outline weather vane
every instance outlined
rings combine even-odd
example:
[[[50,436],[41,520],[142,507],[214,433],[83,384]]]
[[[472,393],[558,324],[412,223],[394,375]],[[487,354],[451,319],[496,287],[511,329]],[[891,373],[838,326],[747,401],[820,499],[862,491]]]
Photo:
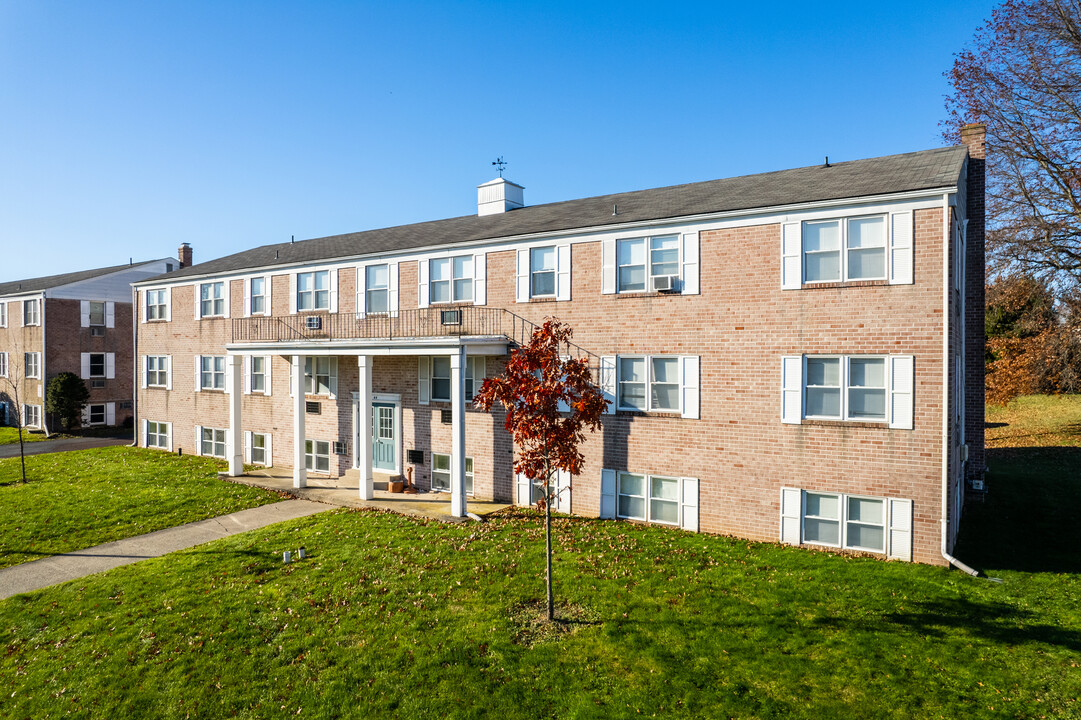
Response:
[[[500,178],[502,178],[504,169],[507,164],[504,160],[502,156],[499,156],[497,160],[491,163],[492,165],[497,167],[499,174]]]

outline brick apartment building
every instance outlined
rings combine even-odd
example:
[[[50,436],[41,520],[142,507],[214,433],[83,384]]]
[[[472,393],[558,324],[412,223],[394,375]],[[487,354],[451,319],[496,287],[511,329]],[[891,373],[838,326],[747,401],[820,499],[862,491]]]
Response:
[[[982,333],[983,251],[983,131],[979,125],[965,127],[963,146],[526,207],[522,187],[501,178],[479,186],[477,215],[257,248],[136,283],[140,445],[227,458],[233,475],[245,462],[290,467],[297,487],[313,476],[358,475],[361,497],[372,498],[374,481],[413,470],[420,488],[447,491],[453,514],[464,515],[470,497],[531,503],[530,484],[512,473],[513,448],[501,418],[472,409],[470,399],[484,377],[499,373],[508,352],[549,315],[574,327],[574,352],[588,356],[612,405],[600,432],[586,440],[584,471],[559,498],[558,509],[587,516],[617,517],[758,539],[844,548],[928,563],[948,562],[968,484],[983,481]]]
[[[72,372],[84,379],[91,394],[83,415],[83,425],[120,425],[132,417],[134,395],[132,329],[132,282],[178,269],[180,261],[169,258],[30,279],[0,283],[0,424],[45,429],[49,424],[44,399],[48,380],[62,372]],[[18,383],[19,404],[15,402],[13,386],[6,380]]]

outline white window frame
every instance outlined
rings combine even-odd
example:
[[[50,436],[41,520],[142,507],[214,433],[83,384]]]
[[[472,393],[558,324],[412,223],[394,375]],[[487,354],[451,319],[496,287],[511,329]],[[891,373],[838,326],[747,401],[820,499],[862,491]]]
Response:
[[[106,326],[106,307],[107,303],[103,301],[87,301],[88,317],[88,327],[102,327]],[[95,306],[100,306],[100,321],[95,322]]]
[[[452,398],[454,390],[453,385],[453,373],[449,356],[432,356],[430,364],[431,369],[430,382],[431,393],[429,398],[433,402],[450,402]],[[446,396],[441,396],[436,394],[436,380],[445,380],[448,391]],[[437,364],[446,364],[446,375],[437,375],[436,368]]]
[[[169,305],[169,288],[159,288],[157,289],[150,289],[145,291],[145,309],[146,315],[145,320],[149,322],[161,322],[170,320]]]
[[[252,432],[250,435],[250,449],[249,447],[250,458],[249,463],[264,466],[270,466],[268,454],[270,447],[268,440],[269,434]],[[256,455],[257,451],[262,453],[262,459],[257,459]],[[261,447],[257,447],[256,442],[261,442]]]
[[[93,379],[102,379],[107,377],[107,353],[88,353],[88,370],[87,377]],[[95,374],[94,369],[95,364],[93,360],[95,356],[101,356],[101,370],[100,374]]]
[[[23,404],[23,427],[41,428],[41,412],[42,406],[30,404]]]
[[[617,409],[622,411],[682,414],[684,390],[683,364],[679,355],[629,355],[627,356],[617,356],[616,372],[617,394]],[[660,384],[655,380],[654,359],[675,361],[678,380],[677,384],[677,408],[661,408],[653,406],[653,397],[652,389],[654,384]],[[645,389],[645,408],[637,408],[623,404],[623,388],[626,383],[622,378],[622,364],[626,361],[643,361],[646,369],[646,377],[643,382]],[[674,383],[663,383],[669,385]]]
[[[310,472],[325,473],[329,474],[330,470],[331,442],[326,441],[307,439],[305,442],[305,467]],[[325,461],[325,469],[319,468],[320,461]]]
[[[559,251],[557,245],[547,245],[529,248],[529,297],[534,298],[557,298],[558,289]],[[537,293],[536,288],[536,280],[539,275],[551,275],[551,293]],[[537,252],[551,251],[551,267],[537,268],[536,263]]]
[[[653,284],[654,277],[673,276],[678,283],[683,277],[683,244],[679,233],[672,232],[653,235],[619,238],[615,242],[615,290],[617,294],[651,293]],[[676,256],[672,262],[675,266],[676,273],[659,273],[655,270],[662,262],[653,260],[655,253],[674,248],[659,248],[659,244],[668,241],[674,241]],[[642,263],[619,264],[620,248],[628,244],[642,242],[644,257]],[[621,289],[621,278],[624,268],[642,268],[644,287],[640,289]]]
[[[614,512],[616,518],[632,520],[674,527],[683,527],[683,514],[686,507],[685,490],[685,483],[691,482],[695,483],[693,492],[697,493],[697,480],[682,477],[677,474],[646,473],[623,471],[615,471],[615,503]],[[642,500],[643,516],[627,515],[622,513],[620,500],[624,497]],[[654,493],[654,481],[673,481],[677,484],[675,498],[664,498]],[[623,492],[624,480],[627,475],[642,478],[643,488],[642,494],[638,495]],[[670,504],[676,508],[676,516],[673,521],[663,520],[654,518],[655,505]],[[697,499],[694,506],[697,513]]]
[[[170,356],[146,356],[145,361],[146,387],[155,387],[168,388],[171,386],[170,377],[171,365]]]
[[[198,390],[203,391],[226,391],[226,356],[196,356],[199,370],[199,381]],[[209,385],[207,383],[209,374]]]
[[[40,325],[40,298],[27,299],[23,301],[23,326],[36,326]]]
[[[475,302],[476,256],[467,254],[428,259],[429,295],[429,304],[472,303]],[[436,293],[435,289],[437,284],[448,284],[448,300],[435,300]],[[442,263],[446,263],[448,270],[448,278],[444,280],[435,280],[435,268]],[[458,274],[457,261],[468,261],[470,270],[468,274]],[[468,297],[459,294],[459,287],[468,289]]]
[[[301,272],[296,273],[296,297],[295,301],[297,312],[329,311],[331,307],[332,279],[330,270],[315,270],[311,271]],[[312,287],[304,289],[304,279],[310,279]],[[325,288],[319,288],[319,280],[325,278]],[[305,299],[310,303],[311,307],[304,307]],[[325,298],[325,304],[320,301]]]
[[[364,266],[361,271],[364,275],[364,293],[361,306],[366,314],[385,315],[391,313],[391,296],[390,283],[391,263],[378,263],[371,265]],[[386,275],[386,282],[382,285],[374,285],[370,274],[383,267]],[[383,293],[385,310],[374,310],[372,300],[375,293]]]
[[[106,424],[108,414],[106,403],[95,403],[86,405],[87,426],[104,425]],[[95,420],[94,416],[96,411],[100,413],[100,419]]]
[[[247,309],[249,316],[260,315],[269,315],[267,286],[270,281],[269,276],[254,276],[246,280],[249,292]],[[256,294],[255,287],[256,280],[262,283],[262,292]],[[263,307],[256,309],[256,303],[257,299]]]
[[[214,281],[216,282],[201,283],[197,285],[198,296],[197,300],[200,318],[227,317],[227,302],[226,281]],[[209,288],[208,297],[203,298],[204,288]]]
[[[249,382],[249,389],[251,393],[267,394],[267,365],[269,361],[269,356],[262,356],[254,355],[249,357],[249,365],[250,369]],[[261,387],[256,387],[256,379],[259,379]],[[261,370],[257,369],[257,363],[262,365]]]
[[[336,397],[338,367],[336,357],[320,356],[306,356],[304,377],[305,381],[304,391],[306,395],[318,395],[332,397]],[[326,372],[322,372],[322,368],[319,366],[326,362]],[[320,382],[320,378],[326,378],[325,384]]]
[[[199,427],[200,438],[199,447],[199,454],[206,457],[225,458],[228,450],[227,445],[227,433],[225,429],[205,427]],[[205,437],[210,434],[209,443]],[[220,455],[215,451],[220,448]]]
[[[156,448],[168,451],[171,451],[171,423],[154,421],[147,420],[144,426],[144,443],[147,448]]]
[[[431,452],[431,463],[430,486],[433,491],[444,492],[452,492],[453,459],[451,453],[443,453]],[[446,470],[437,468],[437,458],[446,460]],[[437,485],[436,480],[437,475],[440,477],[446,476],[446,484],[445,489],[441,484]]]
[[[886,554],[890,528],[889,517],[889,499],[884,497],[811,490],[802,490],[800,524],[800,542],[804,544],[880,554]],[[807,497],[813,495],[833,497],[837,499],[839,509],[838,518],[821,518],[838,524],[838,543],[829,543],[806,539],[806,519],[819,519],[818,516],[807,515]],[[875,548],[854,545],[849,542],[850,524],[882,528],[882,548]],[[881,504],[882,512],[882,520],[880,524],[852,520],[850,516],[850,500],[874,501]]]
[[[801,244],[801,257],[803,282],[810,285],[828,283],[874,281],[888,281],[890,272],[889,264],[890,246],[890,215],[886,213],[871,213],[852,216],[815,219],[802,221],[801,233],[804,240]],[[852,223],[871,219],[880,219],[882,223],[882,244],[873,248],[881,247],[883,260],[883,275],[873,277],[850,277],[850,252],[871,247],[859,248],[850,247],[852,233],[850,227]],[[809,224],[824,225],[828,223],[837,223],[839,236],[837,251],[810,251],[814,254],[839,253],[839,273],[836,279],[809,280],[807,273],[807,257],[809,253],[806,248],[806,229]]]
[[[0,351],[0,377],[7,378],[9,374],[8,363],[8,352],[4,351]]]
[[[883,355],[816,355],[804,355],[803,386],[804,400],[803,404],[804,410],[803,419],[851,422],[885,423],[889,422],[890,382],[890,367],[889,356]],[[883,366],[883,386],[874,389],[881,389],[883,396],[883,413],[881,417],[855,417],[850,414],[850,392],[863,386],[851,386],[851,364],[853,360],[861,361],[872,360],[881,361]],[[837,360],[839,364],[839,386],[822,386],[838,389],[840,394],[840,414],[835,416],[811,415],[807,413],[807,395],[809,387],[819,386],[808,386],[807,364],[813,360]]]
[[[41,352],[24,352],[24,377],[28,379],[40,379],[41,365],[40,356]]]
[[[480,355],[470,355],[466,357],[465,370],[465,399],[470,402],[479,392],[482,384],[486,376],[486,363],[487,357]]]
[[[8,325],[8,302],[0,302],[0,328],[6,328]]]

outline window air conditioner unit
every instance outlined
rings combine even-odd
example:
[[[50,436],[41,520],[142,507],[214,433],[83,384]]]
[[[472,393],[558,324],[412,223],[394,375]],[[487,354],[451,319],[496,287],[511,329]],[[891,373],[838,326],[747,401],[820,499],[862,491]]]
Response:
[[[678,280],[678,276],[672,275],[664,275],[660,276],[651,276],[651,288],[654,292],[669,293],[677,292],[676,288],[676,284]]]
[[[449,309],[447,310],[441,310],[440,316],[442,325],[462,325],[462,311],[459,309]]]
[[[314,316],[307,316],[305,319],[305,327],[309,330],[322,330],[322,317],[316,315]]]
[[[96,337],[105,337],[105,328],[100,326],[93,326],[90,328],[91,336]]]

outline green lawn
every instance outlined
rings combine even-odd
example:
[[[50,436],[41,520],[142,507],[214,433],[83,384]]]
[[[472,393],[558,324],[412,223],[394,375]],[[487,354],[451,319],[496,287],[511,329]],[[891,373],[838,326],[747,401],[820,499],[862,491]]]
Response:
[[[1081,573],[1068,567],[1077,544],[1059,551],[1026,538],[1039,532],[1065,546],[1076,537],[1077,513],[1053,512],[1036,501],[1014,508],[1010,499],[1022,495],[1076,509],[1080,497],[1076,469],[1031,454],[1009,464],[994,456],[989,502],[967,511],[959,555],[1004,581],[997,583],[942,568],[858,558],[623,523],[582,519],[557,519],[556,591],[565,621],[547,629],[535,621],[543,593],[542,525],[534,512],[510,512],[484,525],[455,526],[376,512],[339,511],[285,523],[0,603],[0,696],[5,717],[211,718],[316,717],[488,718],[586,717],[896,718],[1081,718]],[[281,551],[306,547],[311,558],[284,567]]]
[[[26,457],[28,483],[20,483],[19,457],[0,460],[0,568],[50,555],[82,548],[277,501],[279,496],[256,488],[220,481],[215,474],[225,466],[219,461],[122,446],[90,450],[31,456]]]
[[[15,444],[19,443],[18,428],[4,426],[0,428],[0,445]],[[23,443],[42,441],[48,439],[43,432],[35,431],[31,431],[23,429]]]

